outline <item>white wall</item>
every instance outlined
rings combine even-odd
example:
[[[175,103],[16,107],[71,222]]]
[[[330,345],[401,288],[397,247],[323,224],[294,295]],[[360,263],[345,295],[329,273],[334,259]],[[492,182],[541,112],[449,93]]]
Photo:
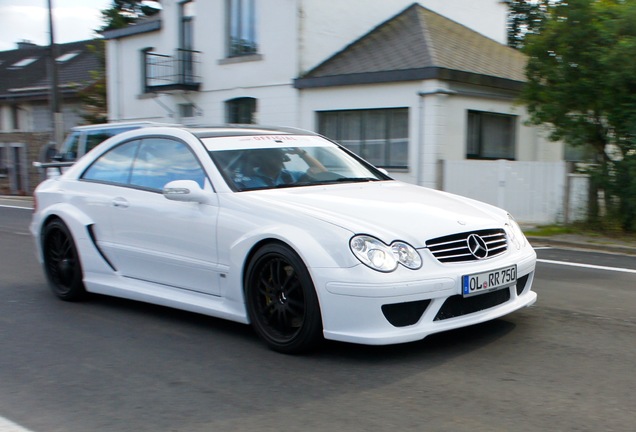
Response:
[[[154,52],[173,56],[179,40],[179,2],[175,0],[162,0],[162,27],[160,31],[109,41],[107,45],[109,86],[109,120],[148,120],[181,121],[178,117],[178,104],[193,103],[198,107],[198,123],[219,123],[225,121],[224,101],[238,97],[252,97],[258,99],[258,122],[275,124],[298,125],[298,111],[297,93],[291,83],[301,72],[321,62],[378,25],[412,4],[412,0],[269,0],[257,3],[257,39],[259,46],[259,55],[235,59],[226,59],[226,18],[225,1],[195,1],[194,36],[194,49],[201,51],[197,73],[202,77],[202,85],[199,91],[184,95],[175,93],[156,96],[143,94],[141,50],[151,47]],[[498,0],[452,0],[421,0],[422,5],[470,27],[500,42],[505,42],[505,6]]]
[[[298,126],[305,129],[318,130],[317,111],[368,109],[383,108],[409,108],[409,171],[392,171],[391,175],[395,178],[413,183],[416,183],[416,171],[412,168],[417,164],[415,147],[419,140],[419,125],[418,92],[421,84],[417,82],[401,82],[403,83],[373,84],[357,86],[335,87],[315,89],[306,89],[301,92],[300,103],[300,120]]]
[[[257,1],[257,39],[259,46],[258,55],[232,59],[226,57],[225,1],[195,1],[196,15],[194,19],[194,49],[202,52],[198,56],[197,74],[202,78],[200,91],[184,94],[177,92],[155,96],[143,93],[142,72],[142,50],[151,46],[153,52],[166,55],[174,55],[179,39],[179,4],[174,0],[163,0],[162,30],[108,42],[108,75],[113,78],[109,84],[109,120],[137,120],[141,119],[171,121],[182,121],[178,117],[178,104],[193,103],[198,107],[200,115],[197,122],[209,124],[225,122],[224,101],[240,97],[250,97],[258,99],[258,122],[277,124],[295,124],[297,120],[297,92],[292,85],[292,81],[297,75],[297,62],[298,45],[295,0],[268,0],[267,4]]]
[[[517,116],[515,142],[516,140],[515,158],[519,161],[558,161],[562,159],[563,151],[563,145],[559,142],[550,142],[540,128],[527,126],[526,123],[529,118],[525,107],[516,103],[513,99],[503,99],[493,94],[489,97],[486,93],[476,91],[483,96],[466,96],[461,91],[455,95],[446,96],[446,104],[444,118],[439,120],[445,123],[443,138],[441,145],[440,158],[455,160],[466,159],[466,137],[465,132],[467,128],[467,110],[471,110]]]
[[[409,109],[409,170],[392,171],[391,175],[397,179],[430,187],[437,187],[439,182],[439,161],[443,159],[454,160],[465,160],[466,154],[467,110],[474,110],[504,114],[517,115],[516,157],[517,161],[540,161],[549,162],[560,161],[563,149],[561,144],[547,141],[542,137],[539,129],[525,126],[527,114],[524,108],[515,104],[513,99],[505,99],[492,95],[489,99],[483,90],[472,89],[472,93],[480,96],[469,96],[453,92],[444,82],[430,81],[338,87],[315,89],[304,89],[301,94],[300,110],[301,114],[299,127],[314,130],[318,128],[316,112],[321,111],[405,107]]]
[[[127,38],[122,41],[118,40],[110,40],[107,44],[107,71],[108,83],[107,87],[108,101],[108,117],[110,121],[139,120],[153,120],[170,119],[165,110],[159,105],[148,98],[143,98],[142,65],[143,61],[141,51],[145,48],[154,46],[153,33],[136,36],[132,38]]]

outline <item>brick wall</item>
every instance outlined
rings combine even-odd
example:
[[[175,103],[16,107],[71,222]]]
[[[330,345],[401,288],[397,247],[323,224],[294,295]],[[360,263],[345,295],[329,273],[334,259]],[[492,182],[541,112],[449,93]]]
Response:
[[[26,168],[28,175],[28,180],[17,189],[15,185],[11,185],[9,176],[0,176],[0,195],[7,195],[11,194],[18,195],[31,195],[33,191],[42,179],[41,174],[37,168],[33,167],[33,161],[40,161],[40,155],[44,146],[51,141],[51,134],[48,132],[2,132],[0,135],[0,145],[5,144],[4,156],[8,158],[9,154],[7,144],[20,143],[24,144],[26,151]]]

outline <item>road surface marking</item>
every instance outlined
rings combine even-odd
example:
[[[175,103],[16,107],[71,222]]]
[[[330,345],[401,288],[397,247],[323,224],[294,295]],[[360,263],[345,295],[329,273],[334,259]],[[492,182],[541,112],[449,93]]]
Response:
[[[569,262],[549,260],[543,259],[537,259],[537,262],[545,263],[550,264],[561,265],[586,268],[602,270],[619,272],[630,273],[636,273],[635,269],[620,268],[594,265]]]
[[[5,418],[0,416],[0,432],[33,432],[29,430],[25,428],[24,428],[17,424],[12,422]]]
[[[0,207],[5,208],[19,209],[26,210],[33,210],[33,208],[32,207],[18,206],[8,205],[0,204]]]

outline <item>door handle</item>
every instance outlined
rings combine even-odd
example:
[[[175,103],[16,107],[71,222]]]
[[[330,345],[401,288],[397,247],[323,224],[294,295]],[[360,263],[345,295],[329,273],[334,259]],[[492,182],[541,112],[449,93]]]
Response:
[[[123,208],[128,208],[129,206],[129,204],[127,200],[123,198],[119,197],[114,199],[113,198],[112,204],[114,207]]]

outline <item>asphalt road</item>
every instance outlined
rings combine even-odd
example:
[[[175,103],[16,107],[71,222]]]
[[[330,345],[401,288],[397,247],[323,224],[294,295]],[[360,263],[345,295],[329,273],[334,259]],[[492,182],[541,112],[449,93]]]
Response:
[[[76,304],[59,301],[50,294],[34,254],[33,242],[27,230],[31,211],[0,206],[0,432],[201,431],[553,431],[634,431],[636,426],[636,257],[542,248],[534,286],[540,297],[535,306],[485,324],[429,337],[421,342],[389,347],[368,347],[328,342],[321,351],[308,356],[285,356],[266,350],[249,327],[202,316],[134,302],[96,296],[86,302]]]

